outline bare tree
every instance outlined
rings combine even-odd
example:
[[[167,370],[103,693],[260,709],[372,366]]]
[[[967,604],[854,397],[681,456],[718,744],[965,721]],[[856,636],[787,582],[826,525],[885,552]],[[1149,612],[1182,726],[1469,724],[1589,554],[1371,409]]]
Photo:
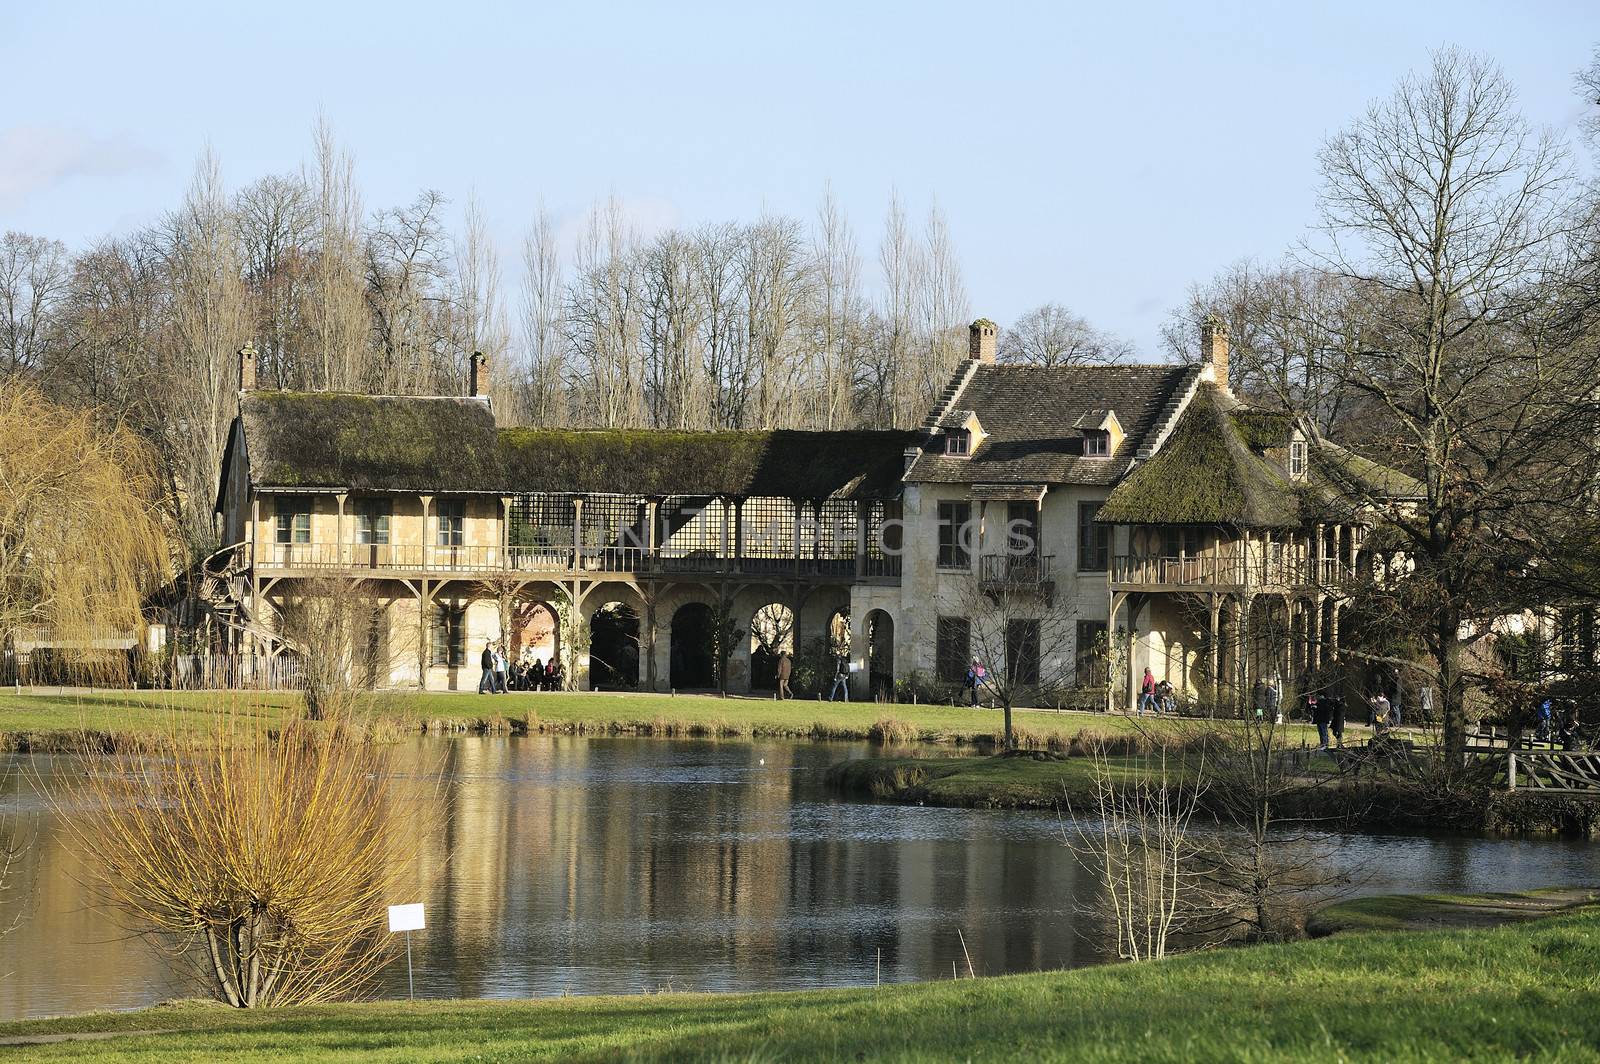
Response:
[[[1030,552],[980,555],[981,578],[966,582],[947,605],[968,624],[970,652],[986,672],[981,691],[1003,710],[1004,747],[1010,751],[1017,747],[1013,716],[1015,707],[1046,702],[1053,693],[1075,683],[1076,663],[1074,657],[1076,612],[1069,598],[1055,599],[1048,585],[1042,559]]]
[[[208,151],[200,160],[183,207],[164,222],[162,244],[171,296],[168,338],[144,386],[161,394],[160,418],[153,435],[165,458],[171,478],[173,501],[182,538],[192,555],[204,554],[213,544],[212,506],[228,430],[237,406],[238,374],[236,352],[248,337],[250,322],[237,236],[216,156]]]
[[[489,356],[492,365],[503,365],[511,343],[510,324],[501,296],[501,275],[498,251],[490,234],[481,205],[475,196],[469,196],[466,207],[464,229],[456,249],[456,281],[459,289],[457,339],[451,367],[454,387],[445,394],[459,394],[464,388],[468,362],[475,351]],[[497,407],[505,411],[507,423],[515,423],[518,413],[511,409],[508,398],[514,394],[503,376],[493,382]]]
[[[1408,79],[1321,151],[1323,243],[1312,255],[1321,268],[1361,288],[1360,340],[1352,339],[1339,383],[1368,398],[1380,412],[1371,448],[1391,464],[1417,472],[1426,494],[1414,510],[1391,515],[1415,566],[1404,579],[1417,593],[1399,596],[1414,606],[1441,693],[1446,745],[1458,751],[1466,728],[1461,635],[1468,622],[1504,607],[1488,574],[1507,560],[1505,546],[1516,538],[1511,526],[1523,502],[1588,490],[1570,483],[1570,471],[1592,455],[1592,433],[1573,420],[1584,412],[1564,400],[1591,387],[1597,372],[1591,351],[1576,359],[1548,350],[1517,324],[1536,312],[1541,283],[1554,263],[1569,221],[1564,202],[1570,185],[1565,151],[1547,135],[1532,130],[1516,109],[1513,90],[1499,70],[1483,59],[1450,48],[1435,54],[1428,72]]]
[[[310,385],[329,390],[354,390],[366,382],[365,354],[368,325],[362,267],[361,202],[354,181],[354,164],[350,155],[338,147],[332,129],[324,119],[319,119],[315,131],[316,171],[311,183],[315,193],[316,215],[315,253],[306,310]]]
[[[308,719],[316,721],[348,718],[358,705],[360,691],[370,690],[387,679],[393,665],[404,657],[401,648],[391,645],[386,601],[375,584],[329,577],[295,582],[293,596],[282,609],[280,632],[285,644],[300,660],[300,686]]]
[[[60,242],[12,231],[0,236],[0,377],[38,371],[46,361],[49,349],[56,337],[59,316],[69,292],[70,265],[66,249]]]
[[[535,426],[565,425],[568,415],[565,388],[567,355],[563,323],[563,281],[554,225],[550,215],[541,207],[523,242],[523,282],[521,307],[522,337],[527,360],[520,404],[525,418]]]
[[[240,191],[234,199],[233,210],[245,280],[253,305],[252,337],[259,352],[258,372],[262,381],[284,388],[303,387],[307,369],[302,363],[306,332],[304,317],[315,259],[312,245],[318,217],[312,191],[302,177],[269,175]]]
[[[997,356],[1000,361],[1049,367],[1110,364],[1130,360],[1134,354],[1132,345],[1095,327],[1083,317],[1056,303],[1046,303],[1023,314],[1013,326],[1003,331],[999,340]]]
[[[642,309],[638,278],[637,236],[624,218],[620,203],[613,198],[601,209],[592,210],[578,253],[576,276],[568,290],[565,318],[578,402],[590,424],[610,428],[639,426],[644,420],[639,322]]]
[[[814,361],[810,373],[815,386],[817,411],[811,420],[814,427],[830,430],[851,425],[859,370],[857,349],[864,340],[861,325],[863,311],[859,289],[860,262],[853,235],[830,186],[819,208],[812,252],[815,263],[815,278],[811,346]]]

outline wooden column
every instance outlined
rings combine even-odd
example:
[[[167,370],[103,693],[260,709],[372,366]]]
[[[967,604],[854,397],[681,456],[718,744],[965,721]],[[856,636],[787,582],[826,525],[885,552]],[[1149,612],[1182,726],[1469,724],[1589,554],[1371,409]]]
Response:
[[[572,569],[576,572],[582,568],[582,514],[584,499],[581,495],[573,498],[574,509],[573,528]]]
[[[426,571],[430,566],[431,557],[437,538],[429,534],[429,521],[432,501],[434,496],[424,494],[419,496],[421,504],[422,520],[421,539],[421,568]]]
[[[854,552],[854,565],[855,575],[858,580],[864,575],[867,546],[868,525],[871,503],[857,499],[855,506],[856,516],[856,532]]]
[[[733,562],[732,569],[736,572],[742,572],[742,564],[744,552],[744,533],[743,510],[745,499],[741,497],[734,500],[733,531],[734,539]]]
[[[721,512],[720,547],[719,545],[720,561],[719,569],[725,572],[731,568],[730,562],[732,551],[732,529],[731,525],[732,507],[730,501],[726,497],[719,499]]]
[[[793,508],[793,530],[794,570],[797,575],[800,571],[803,554],[802,549],[803,544],[801,527],[803,510],[803,502],[798,499],[792,500]]]
[[[338,512],[336,523],[336,542],[334,547],[335,559],[336,564],[343,565],[347,563],[345,524],[345,513],[348,494],[340,492],[336,497]]]
[[[502,518],[500,542],[500,568],[510,568],[509,541],[510,514],[514,499],[508,496],[501,496]]]

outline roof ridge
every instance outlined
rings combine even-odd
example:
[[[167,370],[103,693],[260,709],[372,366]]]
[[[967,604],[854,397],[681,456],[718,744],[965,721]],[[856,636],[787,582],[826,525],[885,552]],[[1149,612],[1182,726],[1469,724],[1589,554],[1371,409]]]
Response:
[[[1187,381],[1164,406],[1156,424],[1137,450],[1134,457],[1134,463],[1146,460],[1154,455],[1170,436],[1179,419],[1197,392],[1200,381],[1199,367],[1191,364],[1187,368]]]
[[[923,429],[935,429],[947,414],[954,408],[954,404],[961,395],[975,374],[978,366],[985,364],[975,359],[966,359],[961,367],[954,373],[922,424]]]

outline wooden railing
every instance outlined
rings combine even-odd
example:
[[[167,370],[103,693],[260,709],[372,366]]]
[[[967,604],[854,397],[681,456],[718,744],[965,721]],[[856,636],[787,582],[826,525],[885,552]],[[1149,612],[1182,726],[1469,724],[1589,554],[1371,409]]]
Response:
[[[1111,578],[1113,583],[1154,586],[1158,585],[1243,586],[1338,586],[1350,580],[1350,568],[1334,558],[1307,559],[1291,556],[1275,557],[1118,555],[1113,559]]]
[[[649,550],[635,546],[602,546],[538,545],[534,546],[322,543],[267,543],[255,548],[254,566],[261,571],[298,571],[358,572],[366,571],[492,574],[558,573],[760,574],[876,579],[899,578],[900,558],[887,556],[803,557],[783,556],[731,557],[710,551]]]

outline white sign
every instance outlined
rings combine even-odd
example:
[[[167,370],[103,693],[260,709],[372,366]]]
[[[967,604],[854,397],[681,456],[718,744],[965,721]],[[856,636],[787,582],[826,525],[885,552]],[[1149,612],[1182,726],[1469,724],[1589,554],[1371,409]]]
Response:
[[[425,929],[424,908],[422,903],[388,906],[388,923],[390,933]]]

